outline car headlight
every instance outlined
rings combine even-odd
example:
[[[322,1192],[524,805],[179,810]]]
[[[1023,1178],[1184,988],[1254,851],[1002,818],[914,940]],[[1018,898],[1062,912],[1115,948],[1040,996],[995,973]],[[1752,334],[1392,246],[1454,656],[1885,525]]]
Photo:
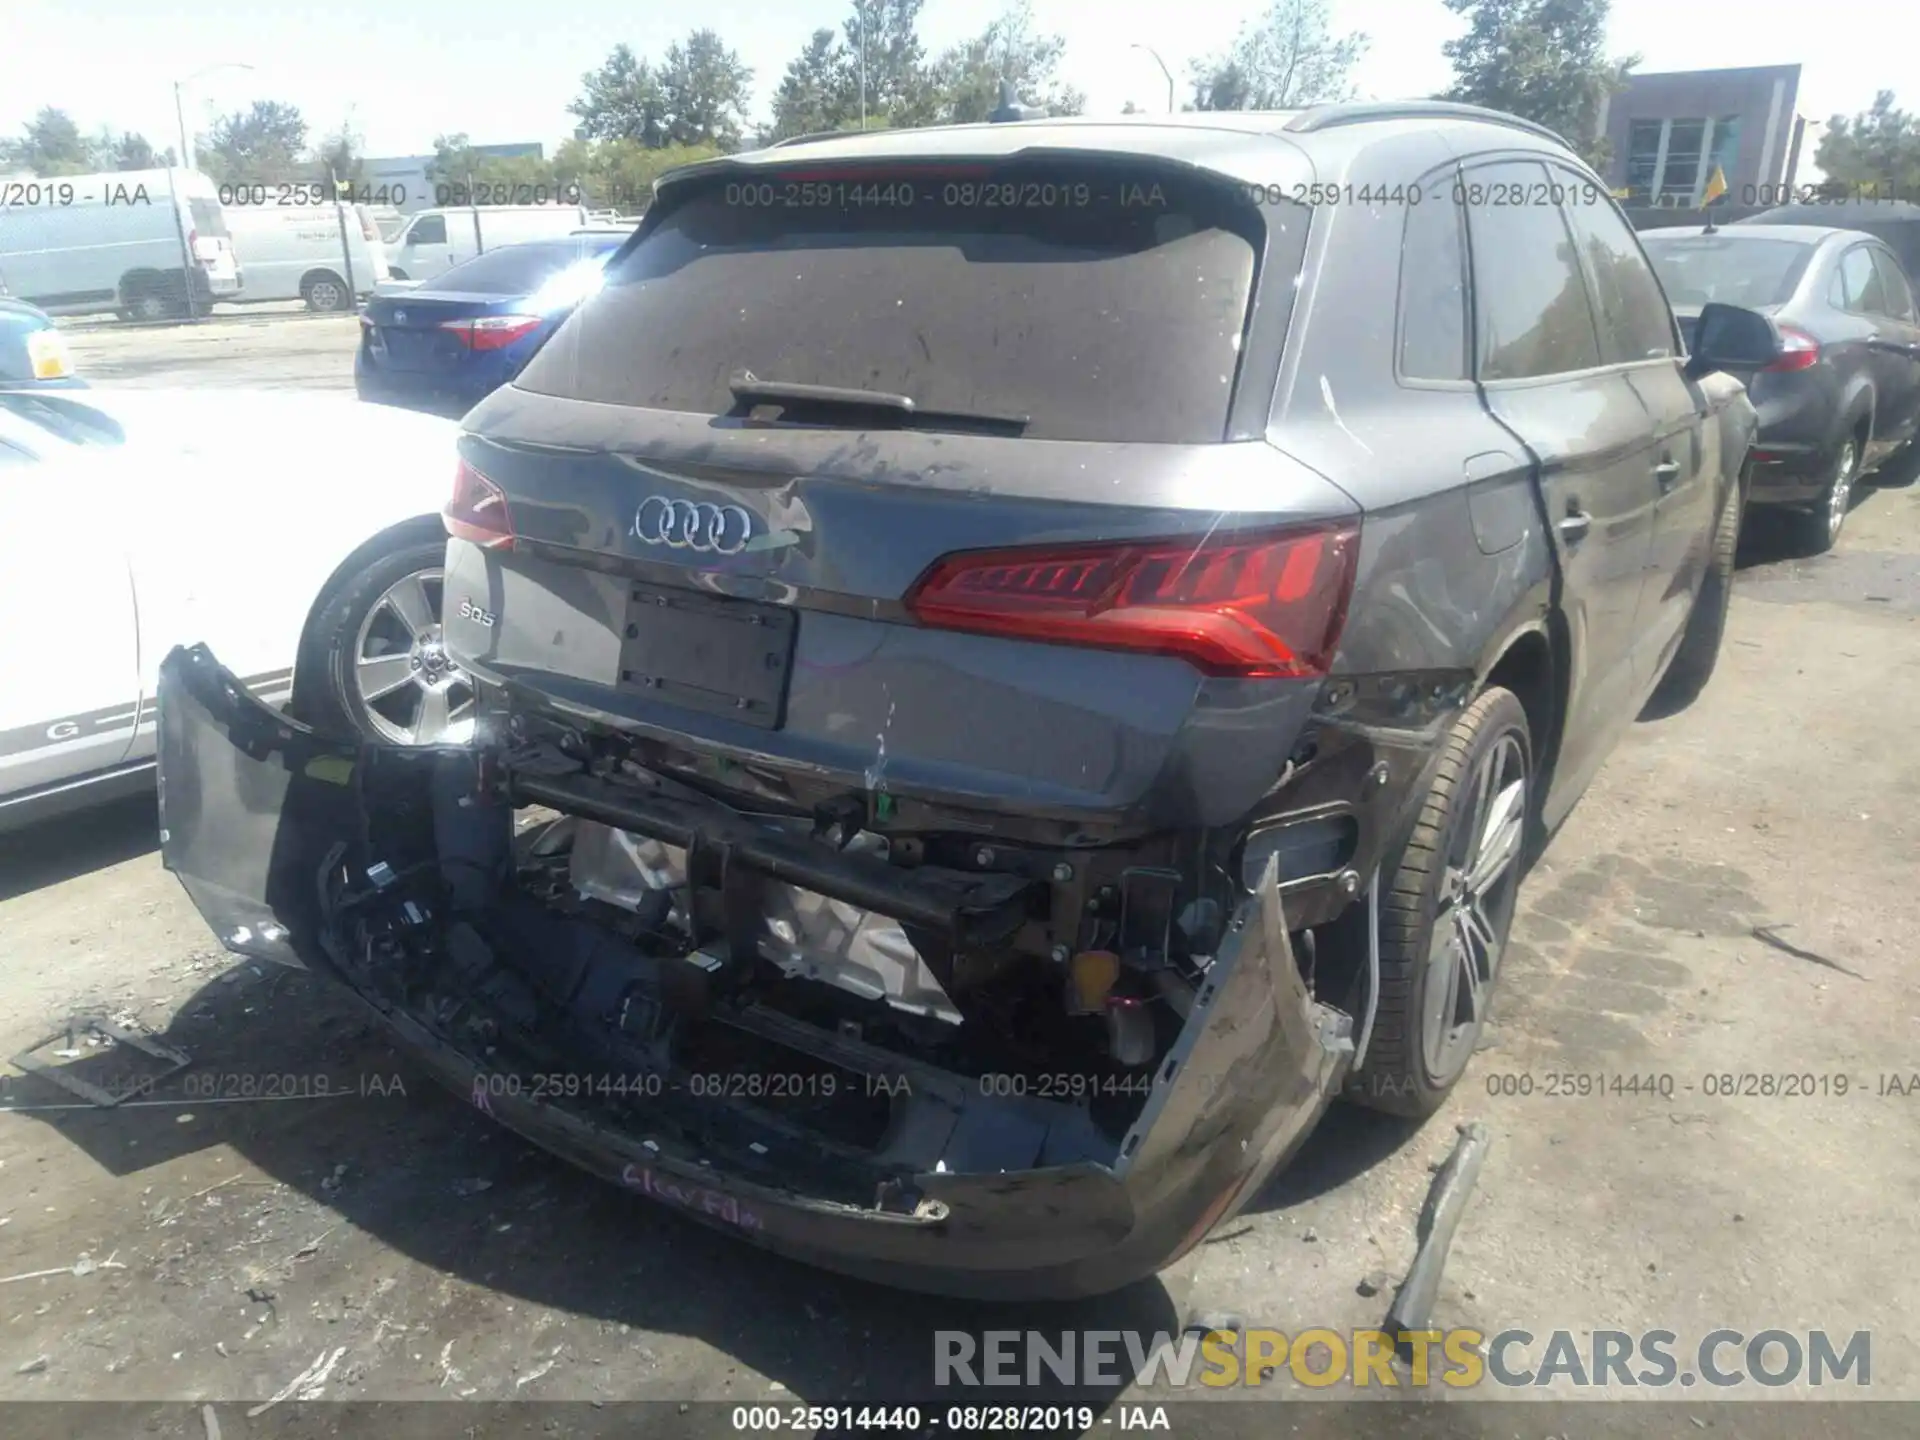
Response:
[[[32,367],[35,379],[57,379],[71,377],[74,373],[71,357],[64,338],[58,331],[49,329],[31,332],[27,337],[27,351]]]

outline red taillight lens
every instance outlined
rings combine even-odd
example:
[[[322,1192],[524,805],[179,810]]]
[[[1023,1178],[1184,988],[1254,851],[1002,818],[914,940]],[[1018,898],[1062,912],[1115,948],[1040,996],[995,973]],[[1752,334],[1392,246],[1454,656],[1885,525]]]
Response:
[[[1821,357],[1821,346],[1815,338],[1799,328],[1787,325],[1779,325],[1783,343],[1782,353],[1777,360],[1765,368],[1769,372],[1788,372],[1806,370],[1818,364]]]
[[[439,328],[453,334],[466,348],[481,352],[502,349],[530,333],[541,324],[541,316],[505,315],[442,322]]]
[[[1325,675],[1345,620],[1358,554],[1358,524],[1347,522],[1307,529],[1169,540],[954,554],[939,560],[913,587],[904,603],[922,625],[1049,642],[1177,656],[1208,675],[1269,678]]]
[[[443,510],[443,523],[448,535],[491,549],[511,549],[515,538],[505,495],[498,487],[463,459],[458,463],[452,496]]]

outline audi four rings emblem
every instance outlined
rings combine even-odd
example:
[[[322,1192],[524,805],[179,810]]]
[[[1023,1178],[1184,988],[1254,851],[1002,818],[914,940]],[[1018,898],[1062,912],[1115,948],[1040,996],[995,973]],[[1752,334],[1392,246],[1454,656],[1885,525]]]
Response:
[[[752,519],[748,511],[740,506],[667,499],[658,495],[649,497],[638,507],[633,524],[633,536],[643,543],[725,556],[738,554],[745,550],[751,537]]]

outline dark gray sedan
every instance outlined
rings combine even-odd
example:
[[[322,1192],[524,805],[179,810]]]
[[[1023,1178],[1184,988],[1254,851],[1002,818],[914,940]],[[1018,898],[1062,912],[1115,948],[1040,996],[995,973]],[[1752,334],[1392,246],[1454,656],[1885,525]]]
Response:
[[[1750,381],[1750,395],[1760,415],[1759,443],[1754,450],[1750,501],[1790,507],[1797,537],[1810,554],[1830,549],[1841,531],[1857,481],[1911,441],[1920,422],[1920,321],[1909,279],[1890,248],[1877,237],[1857,231],[1798,225],[1743,225],[1735,229],[1654,231],[1642,240],[1691,345],[1693,322],[1703,305],[1716,301],[1758,309],[1775,317],[1786,346],[1780,360]]]

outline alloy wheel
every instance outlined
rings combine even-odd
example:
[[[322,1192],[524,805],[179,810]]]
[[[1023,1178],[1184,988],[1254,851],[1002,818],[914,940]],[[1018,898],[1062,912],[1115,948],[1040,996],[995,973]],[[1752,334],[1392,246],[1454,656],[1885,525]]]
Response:
[[[1527,760],[1519,738],[1510,732],[1501,734],[1479,760],[1466,798],[1467,820],[1455,833],[1442,878],[1429,951],[1422,1030],[1423,1056],[1429,1076],[1444,1086],[1465,1067],[1481,1032],[1515,904],[1528,798]]]
[[[440,617],[444,585],[443,571],[433,567],[408,574],[389,587],[370,608],[358,628],[353,653],[352,682],[368,723],[381,739],[400,745],[467,744],[472,737],[476,704],[471,680],[446,656]]]
[[[311,283],[308,288],[308,304],[314,311],[331,312],[344,308],[344,288],[331,279],[320,279]]]
[[[1854,441],[1850,438],[1843,443],[1837,463],[1835,473],[1828,492],[1826,522],[1829,541],[1836,539],[1847,517],[1857,464],[1857,449]]]

